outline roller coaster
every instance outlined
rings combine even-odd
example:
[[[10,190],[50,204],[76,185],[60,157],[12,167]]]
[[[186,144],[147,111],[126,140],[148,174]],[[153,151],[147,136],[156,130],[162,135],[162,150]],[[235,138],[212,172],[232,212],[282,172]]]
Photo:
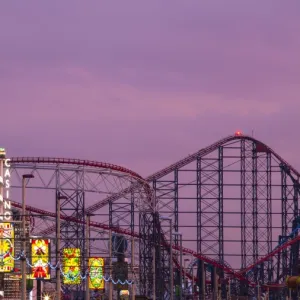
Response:
[[[156,299],[171,299],[170,282],[173,277],[174,291],[180,284],[180,277],[185,279],[185,299],[201,299],[257,296],[258,287],[262,292],[267,291],[270,299],[283,299],[290,294],[285,283],[287,277],[297,275],[299,260],[299,236],[300,220],[298,203],[300,193],[299,172],[267,145],[256,139],[238,132],[192,154],[145,178],[130,170],[119,166],[93,161],[57,158],[11,157],[11,203],[16,209],[21,210],[22,175],[28,173],[35,176],[27,184],[26,210],[30,218],[31,235],[56,239],[56,208],[57,198],[63,196],[60,202],[61,233],[62,247],[78,247],[84,252],[86,214],[93,214],[89,223],[91,234],[91,255],[108,257],[110,244],[109,234],[113,233],[123,237],[132,245],[125,256],[129,258],[130,276],[134,283],[135,294],[144,295],[151,299],[155,293]],[[180,232],[182,237],[175,235],[170,247],[172,232]],[[180,263],[180,255],[184,257],[184,265]],[[162,218],[171,220],[170,225]],[[83,284],[79,289],[85,289]]]

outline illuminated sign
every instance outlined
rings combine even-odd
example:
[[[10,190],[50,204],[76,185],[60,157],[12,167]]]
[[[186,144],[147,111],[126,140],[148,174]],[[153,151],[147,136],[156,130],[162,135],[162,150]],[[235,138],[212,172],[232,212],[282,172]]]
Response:
[[[0,198],[0,202],[2,203],[1,207],[2,207],[1,211],[0,220],[3,221],[10,221],[12,217],[11,208],[11,201],[9,200],[10,196],[10,189],[9,191],[10,185],[10,176],[11,178],[10,169],[10,159],[2,159],[0,163],[0,183],[1,187]],[[3,192],[3,188],[5,189],[5,193]],[[4,170],[4,166],[5,168],[5,173]],[[1,155],[1,150],[0,153]]]
[[[64,274],[63,279],[63,283],[67,285],[74,285],[79,284],[81,283],[80,272],[80,249],[78,248],[66,248],[64,249],[63,250],[63,272]]]
[[[89,273],[89,287],[90,289],[103,290],[105,287],[105,283],[103,278],[104,266],[104,259],[99,257],[92,257],[88,259]]]
[[[12,272],[14,268],[14,261],[13,256],[14,258],[14,228],[12,223],[0,223],[0,272]]]
[[[32,267],[30,277],[32,279],[50,279],[50,272],[48,263],[50,258],[49,252],[50,253],[49,247],[50,245],[50,240],[44,239],[34,239],[32,240],[31,241],[31,249],[32,263]]]

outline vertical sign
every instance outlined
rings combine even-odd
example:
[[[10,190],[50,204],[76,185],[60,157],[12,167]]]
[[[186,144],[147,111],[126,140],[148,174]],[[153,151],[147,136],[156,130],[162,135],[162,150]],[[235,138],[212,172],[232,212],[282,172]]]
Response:
[[[48,265],[50,257],[49,252],[50,240],[46,239],[32,239],[31,242],[31,246],[32,266],[32,270],[30,276],[31,279],[50,279],[50,276],[49,265]]]
[[[104,259],[100,257],[92,257],[88,259],[89,273],[89,287],[90,289],[99,290],[103,290],[105,287],[105,283],[103,278],[104,270]]]
[[[10,187],[10,176],[11,178],[10,169],[10,159],[6,158],[6,153],[4,148],[0,148],[0,221],[10,221],[12,218],[11,208],[10,193],[9,189]]]
[[[12,223],[0,223],[0,272],[12,272],[14,267],[14,258],[13,260],[14,254],[14,228]]]
[[[12,223],[8,223],[4,221],[11,221],[12,218],[10,196],[9,192],[10,184],[10,159],[6,159],[6,152],[4,148],[0,148],[0,272],[12,272],[14,267],[14,228]]]
[[[67,285],[74,285],[79,284],[81,283],[80,272],[80,249],[78,248],[66,248],[64,249],[63,250],[63,279],[63,283]]]

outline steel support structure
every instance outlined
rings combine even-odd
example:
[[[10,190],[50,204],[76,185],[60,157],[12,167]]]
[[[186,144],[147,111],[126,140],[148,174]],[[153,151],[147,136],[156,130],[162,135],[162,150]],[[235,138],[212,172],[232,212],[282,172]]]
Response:
[[[156,299],[161,300],[170,299],[170,290],[169,286],[170,274],[170,260],[169,241],[162,232],[161,223],[158,213],[154,213],[150,211],[146,211],[141,213],[140,214],[140,237],[139,250],[140,254],[139,258],[140,266],[140,280],[139,285],[141,294],[149,297],[153,297],[154,287],[155,289]],[[153,272],[153,267],[155,264],[155,272]],[[153,273],[155,274],[155,278],[153,278]]]
[[[241,274],[250,281],[261,285],[274,283],[282,284],[288,275],[296,271],[291,269],[298,260],[298,249],[295,243],[285,247],[286,240],[289,242],[298,235],[293,231],[298,214],[298,200],[299,194],[296,190],[300,174],[271,148],[252,137],[239,135],[227,137],[145,178],[153,187],[157,201],[157,210],[161,216],[172,218],[175,230],[182,233],[184,251],[205,262],[207,277],[211,274],[211,267],[217,267],[216,273],[227,283],[230,274],[230,292],[245,295],[254,295],[254,288],[248,288],[249,284],[241,285],[238,279]],[[110,173],[103,170],[106,166],[99,163],[74,160],[35,158],[13,158],[12,169],[14,176],[12,188],[20,188],[20,183],[14,183],[20,176],[19,172],[21,168],[36,174],[36,183],[30,183],[27,189],[45,189],[59,191],[68,197],[69,201],[65,201],[61,208],[64,213],[62,220],[62,234],[67,237],[76,235],[78,241],[82,227],[77,221],[84,216],[84,210],[77,207],[70,210],[68,205],[80,201],[86,202],[87,194],[91,205],[86,205],[86,211],[96,213],[100,209],[96,224],[91,223],[91,228],[111,228],[119,234],[141,238],[139,247],[140,276],[139,285],[141,292],[151,295],[151,282],[153,259],[153,246],[155,250],[155,287],[157,298],[168,299],[168,251],[165,228],[161,226],[153,212],[138,208],[136,203],[145,204],[147,197],[143,197],[131,187],[132,182],[127,179],[127,185],[123,177],[113,177],[119,182],[115,185],[113,180],[108,180]],[[36,216],[36,228],[44,222],[43,237],[55,233],[55,226],[45,226],[49,218],[44,215],[42,217]],[[57,171],[60,165],[58,184],[53,186],[52,174],[45,176],[41,173]],[[85,168],[89,169],[82,186],[76,174],[77,170],[82,174]],[[71,216],[74,220],[69,225],[66,216]],[[179,253],[178,240],[175,239],[174,246]],[[179,268],[174,254],[174,269]],[[109,165],[115,171],[126,170]],[[112,188],[102,188],[110,183]],[[206,290],[211,290],[209,281]],[[136,180],[138,175],[130,173]],[[31,211],[42,211],[31,207]],[[166,281],[165,285],[159,281]]]
[[[290,192],[288,187],[287,178],[288,180],[288,175],[282,169],[281,174],[281,184],[282,200],[281,215],[282,231],[279,240],[281,243],[281,240],[286,238],[288,234],[289,230],[288,229],[288,197]],[[280,280],[283,276],[285,274],[288,272],[288,254],[287,250],[284,250],[281,254],[280,261],[281,259],[281,265],[282,266],[278,265],[277,278],[277,280]]]
[[[141,212],[139,221],[140,227],[140,236],[141,240],[139,244],[139,250],[140,254],[139,259],[140,268],[139,283],[139,291],[141,295],[148,296],[152,296],[154,291],[153,286],[154,281],[152,269],[153,269],[153,249],[155,242],[155,236],[157,239],[155,232],[155,215],[151,212]]]
[[[87,260],[85,248],[85,218],[86,212],[91,212],[85,207],[107,197],[116,201],[110,200],[111,205],[101,206],[102,210],[94,215],[90,230],[91,234],[90,247],[92,256],[108,258],[109,254],[108,240],[105,236],[110,229],[131,240],[131,237],[139,238],[138,214],[141,207],[152,207],[152,191],[148,183],[143,180],[138,174],[124,168],[114,165],[97,162],[68,159],[46,158],[18,158],[13,160],[11,169],[13,174],[12,185],[14,199],[20,198],[22,185],[22,174],[30,172],[36,176],[31,180],[27,188],[28,192],[29,205],[27,209],[31,217],[30,236],[40,236],[56,241],[56,199],[59,198],[61,216],[60,237],[61,244],[60,261],[63,248],[79,248],[81,252],[81,275],[85,275],[87,268]],[[62,284],[62,290],[67,294],[74,294],[76,299],[82,297],[85,286],[83,282],[78,285],[70,285]],[[51,247],[51,262],[54,266],[57,262],[55,253],[56,247]],[[132,270],[129,280],[133,279],[137,288],[139,288],[138,272],[134,275]],[[139,253],[138,249],[133,249],[134,260],[138,262]],[[35,207],[45,205],[54,211],[46,211]],[[21,205],[13,201],[16,208],[20,209]],[[52,270],[51,278],[55,279],[55,274]],[[127,257],[131,255],[126,252]],[[110,203],[105,199],[106,204]]]
[[[236,260],[233,256],[240,257],[240,267],[244,269],[272,251],[276,245],[276,231],[279,236],[282,227],[278,220],[278,203],[282,202],[282,216],[283,232],[291,228],[292,217],[285,223],[284,216],[286,210],[296,211],[296,201],[291,202],[291,195],[286,199],[280,195],[278,187],[282,187],[284,196],[285,183],[279,183],[280,173],[279,165],[283,160],[271,149],[262,143],[251,138],[239,137],[215,144],[192,155],[150,176],[156,195],[160,212],[169,217],[173,217],[176,231],[184,232],[183,239],[186,245],[192,245],[194,241],[197,252],[217,260],[223,264],[229,266],[227,259],[231,263]],[[247,273],[249,280],[263,284],[274,281],[276,260],[272,259],[258,265]],[[253,295],[254,290],[232,279],[231,284],[231,291],[243,295]],[[193,219],[193,211],[196,215],[194,225],[189,221]],[[226,275],[221,271],[217,271],[221,279]],[[240,229],[240,242],[237,238],[237,229]],[[222,286],[222,297],[225,293],[225,286]],[[240,254],[233,250],[239,246]],[[196,201],[196,205],[191,204],[194,198]],[[289,208],[285,207],[285,202],[289,203]],[[194,232],[196,238],[191,238]],[[290,187],[290,180],[287,184]]]
[[[220,263],[224,263],[224,242],[223,221],[224,219],[223,210],[223,147],[219,147],[218,151],[215,156],[206,158],[206,157],[199,158],[197,161],[196,183],[197,195],[197,202],[200,207],[197,207],[197,230],[199,235],[197,235],[197,244],[201,253],[211,256],[217,259]]]
[[[83,223],[72,222],[72,221],[62,223],[60,231],[61,245],[61,249],[60,253],[63,253],[63,248],[76,248],[80,249],[81,270],[87,270],[87,260],[85,248],[86,231],[85,228],[85,204],[84,181],[84,172],[75,172],[75,178],[76,186],[74,190],[71,191],[60,185],[62,175],[59,169],[57,171],[57,180],[56,199],[61,198],[60,202],[59,200],[61,216],[67,218],[71,217],[76,219]],[[66,294],[75,293],[77,298],[82,296],[85,289],[85,285],[82,281],[80,285],[70,285],[62,284],[62,288]],[[64,282],[64,278],[62,282]]]

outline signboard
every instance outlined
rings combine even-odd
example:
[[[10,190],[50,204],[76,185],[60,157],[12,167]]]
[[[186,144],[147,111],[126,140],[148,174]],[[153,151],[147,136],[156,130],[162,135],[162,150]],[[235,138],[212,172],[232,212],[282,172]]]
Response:
[[[12,272],[14,268],[14,261],[13,256],[14,258],[14,228],[12,223],[0,223],[0,272]]]
[[[100,257],[92,257],[88,259],[89,273],[89,289],[98,290],[103,290],[105,287],[105,282],[103,278],[104,274],[104,259]]]
[[[46,239],[32,239],[31,242],[31,247],[32,265],[30,277],[32,279],[50,279],[50,271],[48,263],[50,258],[50,254],[49,256],[50,250],[50,240]]]
[[[12,218],[11,206],[10,195],[10,179],[11,175],[10,170],[10,159],[6,158],[5,157],[6,153],[4,148],[0,148],[0,221],[10,221]]]
[[[63,272],[64,274],[63,283],[67,285],[74,285],[79,284],[81,283],[80,272],[80,257],[81,253],[79,248],[66,248],[64,249],[63,250]]]

